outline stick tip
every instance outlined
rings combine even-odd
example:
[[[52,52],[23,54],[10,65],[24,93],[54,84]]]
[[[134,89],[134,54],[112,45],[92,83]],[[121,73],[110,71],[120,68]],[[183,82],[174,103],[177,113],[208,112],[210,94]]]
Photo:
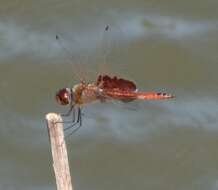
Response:
[[[45,116],[46,120],[51,121],[56,121],[61,120],[61,116],[59,114],[55,113],[48,113],[47,115],[46,113],[46,118]]]

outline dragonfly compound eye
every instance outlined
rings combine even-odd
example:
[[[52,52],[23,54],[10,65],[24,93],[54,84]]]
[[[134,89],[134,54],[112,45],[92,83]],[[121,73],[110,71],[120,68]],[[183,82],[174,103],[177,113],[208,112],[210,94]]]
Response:
[[[56,101],[61,105],[67,105],[69,104],[71,100],[70,89],[66,88],[62,88],[64,89],[60,89],[56,94]]]

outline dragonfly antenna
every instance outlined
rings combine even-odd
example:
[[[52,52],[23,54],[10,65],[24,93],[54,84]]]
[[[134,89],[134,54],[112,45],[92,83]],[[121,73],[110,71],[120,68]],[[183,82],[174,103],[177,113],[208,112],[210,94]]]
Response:
[[[74,65],[76,64],[77,66],[77,72],[72,73],[76,76],[76,78],[79,80],[81,80],[81,76],[77,73],[81,73],[81,68],[79,67],[80,63],[79,61],[79,64],[77,63],[73,63],[73,61],[75,58],[69,50],[64,44],[62,38],[59,37],[61,36],[56,34],[55,38],[59,46],[63,51],[66,56],[67,59],[66,59],[68,63],[72,64],[70,65]]]
[[[74,58],[72,54],[71,56],[71,52],[67,49],[67,47],[63,45],[65,44],[63,44],[61,39],[59,35],[55,34],[57,35],[55,37],[58,44],[60,48],[64,50],[65,55],[67,56],[68,62],[72,63],[73,58]]]
[[[97,53],[99,57],[101,60],[100,66],[99,64],[98,67],[100,68],[98,68],[100,72],[105,73],[109,72],[108,71],[107,64],[107,58],[110,53],[110,45],[111,47],[110,39],[111,41],[109,33],[111,29],[111,26],[108,24],[104,26],[102,31],[101,32],[99,40],[98,51]]]

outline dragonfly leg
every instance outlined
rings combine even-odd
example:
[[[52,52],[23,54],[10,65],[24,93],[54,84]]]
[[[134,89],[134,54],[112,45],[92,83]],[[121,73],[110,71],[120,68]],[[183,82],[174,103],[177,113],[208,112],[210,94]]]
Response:
[[[66,113],[60,115],[64,117],[68,117],[74,109],[74,105],[70,105],[70,109]],[[75,116],[75,113],[74,113],[74,116]],[[75,111],[74,111],[75,112]]]
[[[79,106],[78,109],[77,120],[73,123],[71,123],[73,124],[64,129],[64,131],[66,131],[70,129],[74,129],[64,138],[66,138],[70,136],[78,130],[82,125],[82,114],[81,109]]]
[[[70,116],[71,112],[72,114],[72,120],[57,122],[58,123],[75,123],[76,113],[75,114],[75,109],[74,105],[71,105],[71,106],[67,113],[63,114],[61,114],[62,117],[66,117]]]

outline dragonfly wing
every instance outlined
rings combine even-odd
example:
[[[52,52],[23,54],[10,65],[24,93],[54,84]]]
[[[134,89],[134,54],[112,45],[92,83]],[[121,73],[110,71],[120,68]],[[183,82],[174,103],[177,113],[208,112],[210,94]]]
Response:
[[[107,75],[99,75],[97,80],[95,84],[100,89],[99,98],[106,99],[110,98],[111,99],[115,99],[120,100],[124,102],[128,102],[136,99],[149,100],[156,100],[172,98],[174,97],[170,94],[159,92],[139,92],[137,91],[135,83],[131,81],[124,79],[115,77],[111,77]]]
[[[124,79],[120,78],[115,77],[117,76],[111,77],[107,75],[99,75],[97,81],[96,80],[96,85],[100,88],[106,90],[113,90],[117,89],[115,90],[126,91],[134,91],[136,90],[136,86],[134,82]]]

